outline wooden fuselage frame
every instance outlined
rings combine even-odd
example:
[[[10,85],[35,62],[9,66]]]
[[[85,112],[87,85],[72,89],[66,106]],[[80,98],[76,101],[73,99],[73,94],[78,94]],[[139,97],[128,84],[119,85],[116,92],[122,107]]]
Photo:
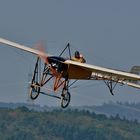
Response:
[[[68,64],[68,70],[67,68],[68,75],[68,79],[78,79],[81,80],[79,79],[84,80],[90,79],[92,72],[79,66]]]

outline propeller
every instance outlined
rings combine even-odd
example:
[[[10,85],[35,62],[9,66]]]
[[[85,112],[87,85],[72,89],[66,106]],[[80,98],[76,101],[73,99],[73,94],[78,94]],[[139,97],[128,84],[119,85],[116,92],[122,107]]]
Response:
[[[45,51],[44,42],[43,41],[39,41],[34,47],[35,49],[41,52],[38,56],[45,62],[43,63],[49,64],[48,60],[48,56],[46,52]]]
[[[44,45],[45,47],[44,43],[45,45],[44,41],[40,41],[33,47],[42,53],[39,54],[41,55],[38,55],[44,63],[48,65],[48,67],[49,65],[53,75],[54,76],[56,77],[58,75],[57,71],[53,68],[52,67],[49,62],[47,52],[46,54],[45,49]]]

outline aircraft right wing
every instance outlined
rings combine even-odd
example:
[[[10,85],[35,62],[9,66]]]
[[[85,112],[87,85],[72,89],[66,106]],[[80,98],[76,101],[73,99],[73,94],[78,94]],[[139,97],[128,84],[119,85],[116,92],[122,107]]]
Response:
[[[83,63],[78,62],[70,60],[66,60],[65,62],[66,64],[78,66],[82,68],[97,74],[102,74],[100,75],[105,76],[116,77],[116,79],[129,80],[129,81],[133,80],[140,81],[140,76],[132,73],[122,71],[118,70],[114,70],[109,68],[106,68],[102,67],[89,64]]]
[[[70,60],[67,60],[63,63],[70,65],[77,66],[90,72],[92,72],[91,74],[91,78],[94,77],[98,79],[99,78],[101,80],[116,81],[118,83],[126,84],[133,87],[138,88],[140,89],[140,83],[139,85],[140,80],[140,76],[134,73],[130,72],[126,72],[118,70],[114,70],[109,68],[106,68],[102,67],[89,64],[83,63],[78,62]],[[81,74],[82,76],[82,73]],[[93,79],[94,81],[94,78]]]

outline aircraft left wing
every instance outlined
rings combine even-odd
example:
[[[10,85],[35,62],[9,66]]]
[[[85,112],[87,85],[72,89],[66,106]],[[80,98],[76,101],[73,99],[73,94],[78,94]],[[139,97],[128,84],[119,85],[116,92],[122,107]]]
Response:
[[[49,55],[45,53],[35,49],[22,45],[8,40],[1,38],[0,39],[0,44],[4,44],[9,46],[12,47],[20,49],[33,54],[40,56],[46,57]]]
[[[103,80],[108,80],[117,81],[121,83],[121,82],[124,83],[126,82],[126,84],[130,84],[130,87],[132,83],[133,84],[135,80],[135,84],[138,81],[140,81],[140,76],[136,74],[131,73],[117,70],[109,69],[110,68],[105,68],[89,64],[83,63],[78,62],[70,60],[66,60],[65,63],[71,65],[78,66],[82,68],[92,72],[91,77],[94,76],[101,78]],[[139,86],[138,88],[140,88]]]

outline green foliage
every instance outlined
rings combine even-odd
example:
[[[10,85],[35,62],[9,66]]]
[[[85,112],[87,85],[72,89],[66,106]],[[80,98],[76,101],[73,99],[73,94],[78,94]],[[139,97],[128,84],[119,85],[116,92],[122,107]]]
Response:
[[[0,139],[3,140],[32,140],[30,139],[36,140],[40,139],[41,140],[96,140],[136,140],[140,139],[140,125],[137,121],[133,122],[127,121],[124,119],[120,119],[119,115],[116,115],[116,117],[107,118],[105,115],[97,115],[94,113],[89,113],[88,111],[68,110],[62,111],[64,110],[54,110],[50,112],[41,112],[31,111],[29,110],[25,107],[21,107],[16,109],[12,109],[0,108]]]

